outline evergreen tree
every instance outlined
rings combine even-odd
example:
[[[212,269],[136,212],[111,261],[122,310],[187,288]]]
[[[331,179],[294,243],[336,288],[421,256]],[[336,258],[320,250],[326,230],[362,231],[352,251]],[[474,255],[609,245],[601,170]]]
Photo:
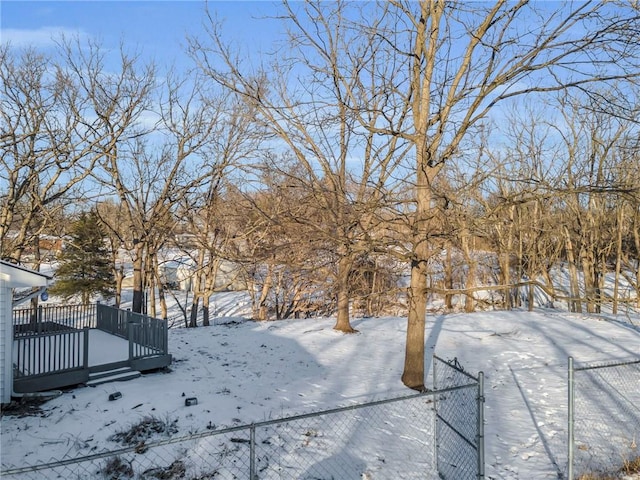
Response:
[[[49,289],[52,294],[62,296],[65,300],[75,295],[81,294],[83,304],[89,304],[90,295],[98,293],[106,297],[112,297],[114,293],[114,278],[108,250],[104,242],[105,235],[96,213],[92,212],[84,213],[71,225],[70,239],[66,242],[60,257],[60,264],[55,273],[56,283]]]

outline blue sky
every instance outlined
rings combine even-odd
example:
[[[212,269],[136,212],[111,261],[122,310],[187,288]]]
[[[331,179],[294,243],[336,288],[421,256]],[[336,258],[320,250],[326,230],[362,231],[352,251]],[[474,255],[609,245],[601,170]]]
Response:
[[[52,45],[52,38],[61,34],[87,36],[99,39],[103,46],[109,48],[117,47],[122,39],[127,48],[141,49],[143,53],[161,62],[181,58],[186,35],[198,35],[202,30],[202,24],[205,20],[205,1],[184,1],[21,1],[3,0],[0,4],[0,40],[3,44],[9,42],[15,46],[32,45],[39,48],[46,48]],[[225,23],[225,32],[234,36],[243,43],[263,46],[266,50],[279,29],[276,22],[258,19],[274,12],[274,4],[269,1],[210,1],[209,6]]]

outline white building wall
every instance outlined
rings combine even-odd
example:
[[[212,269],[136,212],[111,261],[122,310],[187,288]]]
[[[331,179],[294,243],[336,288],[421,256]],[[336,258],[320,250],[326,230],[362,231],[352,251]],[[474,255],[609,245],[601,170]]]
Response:
[[[13,340],[11,314],[12,316],[12,291],[5,280],[0,277],[0,381],[0,403],[5,404],[11,402],[12,382],[13,378],[11,370],[12,366],[12,347],[11,343]]]
[[[0,260],[0,403],[5,404],[10,403],[13,386],[13,320],[12,316],[13,300],[12,288],[23,288],[47,286],[51,278],[46,275]]]

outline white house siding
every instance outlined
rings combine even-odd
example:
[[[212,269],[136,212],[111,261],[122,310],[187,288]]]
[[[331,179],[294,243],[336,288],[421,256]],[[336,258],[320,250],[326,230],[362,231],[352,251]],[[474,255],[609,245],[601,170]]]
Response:
[[[13,389],[13,350],[13,324],[12,320],[13,296],[12,289],[47,286],[51,278],[46,275],[0,260],[0,403],[5,404],[11,402],[11,393]]]
[[[12,313],[12,292],[4,278],[0,278],[0,373],[1,377],[0,388],[0,403],[4,404],[9,403],[11,399],[12,383],[11,366],[12,368],[11,350],[10,345],[5,339],[12,339],[11,322],[4,321],[7,317],[10,318]],[[5,275],[0,271],[0,276]]]

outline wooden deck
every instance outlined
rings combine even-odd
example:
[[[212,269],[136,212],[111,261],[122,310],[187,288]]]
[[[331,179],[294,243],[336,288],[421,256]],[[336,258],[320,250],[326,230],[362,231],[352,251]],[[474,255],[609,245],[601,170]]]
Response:
[[[67,387],[87,383],[91,374],[127,367],[141,372],[165,367],[171,364],[171,356],[168,352],[167,324],[161,320],[98,304],[91,318],[82,317],[82,321],[60,321],[59,307],[55,309],[57,318],[48,321],[46,311],[40,310],[37,321],[29,325],[19,322],[14,325],[13,361],[14,365],[14,391],[18,393],[34,392]],[[19,319],[22,314],[13,316]]]
[[[107,333],[97,329],[88,329],[89,336],[88,363],[89,368],[128,360],[129,342],[123,338],[113,335]],[[55,355],[59,349],[52,341],[40,342],[37,345],[39,348],[38,352],[34,352],[34,357],[50,357]],[[22,375],[34,375],[42,373],[44,365],[37,362],[29,362],[32,364],[23,364]],[[14,364],[18,364],[18,354],[21,341],[14,338],[13,359]],[[84,357],[84,345],[80,343],[79,355]]]
[[[123,338],[112,335],[97,329],[91,329],[89,335],[89,355],[88,362],[90,368],[95,366],[113,363],[128,359],[129,342]]]

